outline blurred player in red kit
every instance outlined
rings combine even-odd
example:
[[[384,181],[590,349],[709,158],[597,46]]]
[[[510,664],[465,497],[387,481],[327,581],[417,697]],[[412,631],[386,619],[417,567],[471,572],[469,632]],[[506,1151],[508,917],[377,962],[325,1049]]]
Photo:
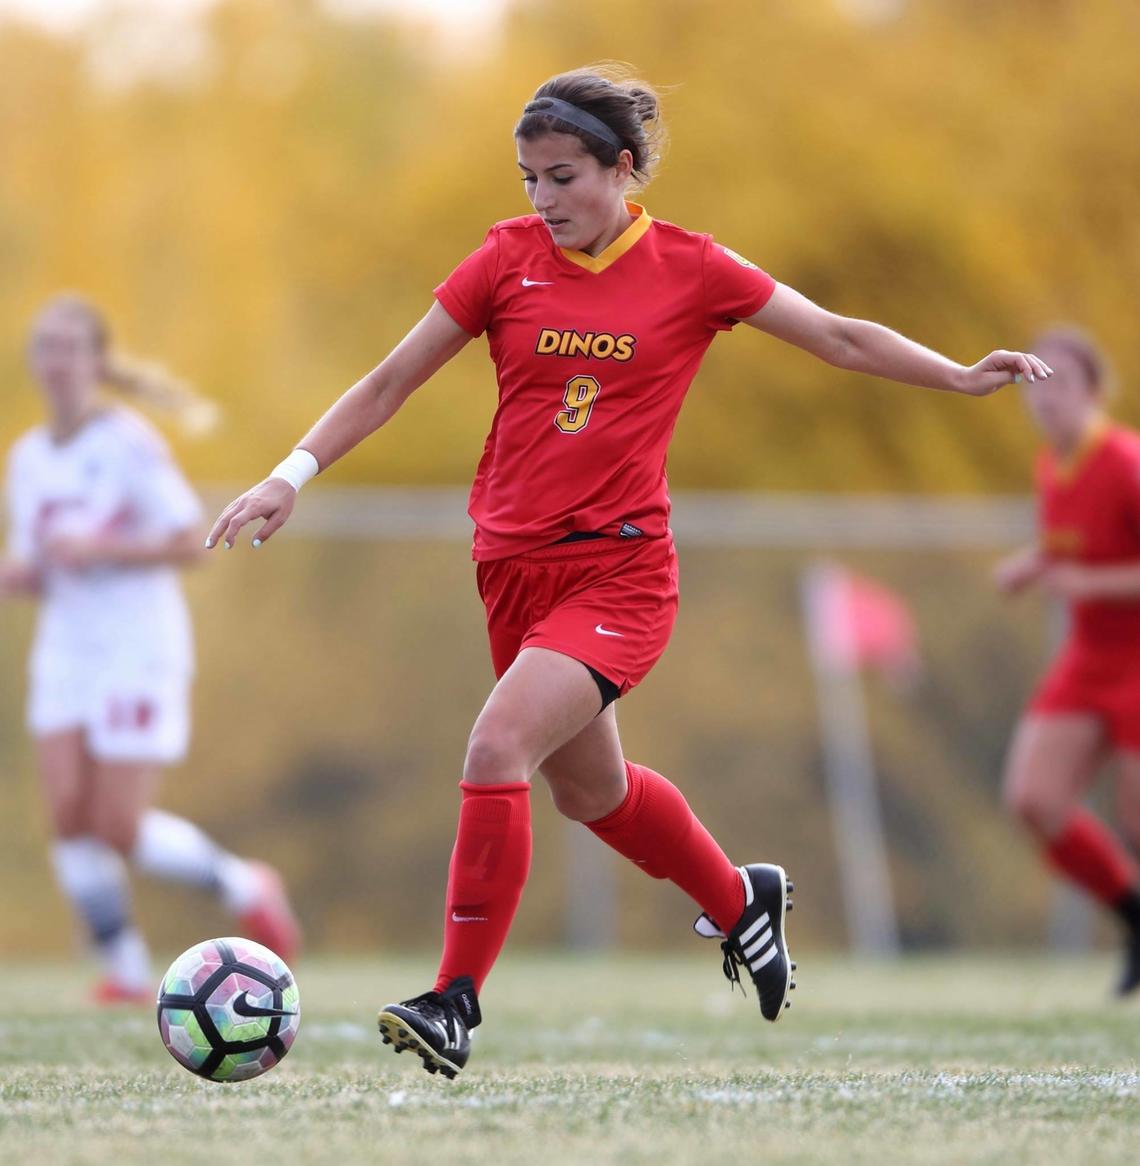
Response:
[[[201,506],[157,431],[137,412],[100,395],[99,386],[176,411],[189,423],[208,415],[213,407],[153,364],[132,361],[113,348],[107,324],[93,304],[67,294],[48,303],[33,321],[28,362],[44,399],[48,422],[27,432],[10,451],[6,491],[9,514],[7,557],[0,563],[0,597],[28,596],[39,601],[39,617],[29,665],[28,721],[54,834],[51,856],[59,884],[84,924],[104,971],[94,996],[101,1002],[155,1000],[146,945],[133,920],[124,859],[145,874],[209,890],[236,916],[245,932],[288,957],[297,945],[297,930],[276,871],[228,853],[188,821],[152,806],[160,770],[183,759],[189,739],[189,695],[194,666],[191,626],[176,573],[200,556]]]
[[[1101,763],[1111,754],[1117,765],[1117,798],[1119,825],[1133,849],[1140,847],[1140,435],[1110,422],[1103,413],[1109,378],[1103,356],[1089,338],[1074,329],[1058,329],[1042,335],[1034,349],[1056,370],[1053,378],[1024,386],[1025,404],[1046,442],[1035,468],[1040,537],[1038,543],[1000,562],[994,574],[999,587],[1011,595],[1037,585],[1068,604],[1069,627],[1065,642],[1035,692],[1015,731],[1004,776],[1008,807],[1041,843],[1051,865],[1117,915],[1125,930],[1125,966],[1117,989],[1122,996],[1140,987],[1140,867],[1122,840],[1081,802]]]
[[[535,213],[494,225],[478,248],[436,290],[436,303],[384,361],[341,397],[270,477],[230,504],[215,524],[206,543],[231,545],[240,528],[261,517],[255,547],[287,521],[300,485],[390,419],[402,402],[474,337],[486,333],[498,383],[498,406],[470,495],[477,582],[485,607],[497,683],[473,726],[463,767],[459,826],[448,879],[443,956],[433,991],[381,1010],[383,1039],[419,1053],[429,1071],[453,1076],[469,1057],[469,1030],[482,1019],[476,996],[506,937],[526,879],[531,855],[529,780],[541,771],[560,813],[580,822],[652,877],[672,880],[703,908],[696,930],[723,939],[724,971],[734,982],[747,969],[766,1020],[778,1020],[794,985],[784,930],[789,882],[776,864],[733,866],[672,782],[624,758],[613,703],[642,680],[666,647],[677,610],[677,576],[665,472],[666,449],[684,397],[712,339],[742,321],[840,367],[934,388],[984,396],[1020,375],[1044,378],[1049,370],[1032,355],[999,351],[966,368],[875,324],[836,317],[710,238],[658,220],[624,196],[651,176],[661,129],[655,93],[618,71],[590,68],[557,76],[540,87],[514,129],[520,176]]]

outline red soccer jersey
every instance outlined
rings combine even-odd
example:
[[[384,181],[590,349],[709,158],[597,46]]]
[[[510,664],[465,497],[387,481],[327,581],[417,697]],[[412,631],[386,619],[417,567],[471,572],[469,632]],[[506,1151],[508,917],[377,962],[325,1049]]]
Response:
[[[1140,563],[1140,435],[1118,426],[1102,426],[1091,432],[1074,458],[1065,463],[1047,448],[1038,457],[1036,472],[1042,545],[1049,557],[1093,565]],[[1097,650],[1126,649],[1140,652],[1140,599],[1083,601],[1072,605],[1072,631],[1079,642]]]
[[[474,558],[492,560],[526,552],[578,531],[658,537],[667,533],[669,506],[665,469],[667,446],[686,393],[712,337],[763,307],[776,285],[767,273],[704,236],[652,218],[637,204],[627,204],[635,219],[625,232],[597,257],[557,247],[538,215],[496,223],[483,242],[434,293],[455,322],[476,337],[486,330],[498,381],[498,406],[471,491],[469,511],[475,523]]]

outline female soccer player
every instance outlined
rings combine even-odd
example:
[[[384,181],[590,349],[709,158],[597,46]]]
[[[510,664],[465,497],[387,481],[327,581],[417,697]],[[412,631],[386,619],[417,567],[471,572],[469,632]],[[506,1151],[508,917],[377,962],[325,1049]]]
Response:
[[[1122,996],[1140,987],[1140,869],[1133,855],[1109,827],[1081,804],[1083,795],[1105,757],[1113,752],[1117,766],[1117,796],[1120,825],[1133,848],[1140,848],[1140,435],[1108,422],[1103,410],[1108,387],[1105,361],[1094,344],[1077,330],[1059,329],[1043,334],[1036,348],[1055,370],[1054,378],[1024,386],[1026,406],[1047,443],[1036,464],[1040,536],[1037,544],[1002,561],[994,573],[999,588],[1012,595],[1036,585],[1068,603],[1070,621],[1067,638],[1032,698],[1014,733],[1004,777],[1007,805],[1039,841],[1050,864],[1118,916],[1125,931],[1125,967],[1117,988]]]
[[[476,995],[506,937],[528,872],[531,850],[529,782],[536,769],[547,779],[556,805],[650,875],[672,880],[704,909],[697,930],[723,937],[724,972],[736,981],[743,963],[754,982],[764,1018],[778,1020],[793,984],[784,931],[787,883],[783,868],[768,863],[734,867],[674,786],[661,775],[623,758],[613,702],[642,680],[666,647],[677,608],[677,566],[668,526],[665,451],[685,394],[713,337],[743,321],[841,367],[976,396],[992,392],[1019,374],[1043,378],[1049,370],[1033,356],[998,350],[968,369],[875,324],[833,316],[710,238],[656,219],[624,195],[650,176],[659,126],[657,98],[647,86],[587,68],[555,77],[540,87],[515,128],[519,169],[535,214],[501,222],[436,291],[436,303],[384,361],[341,397],[270,477],[231,503],[212,528],[207,543],[231,546],[240,528],[261,517],[255,548],[287,521],[299,486],[390,419],[404,400],[471,340],[486,331],[498,381],[498,407],[470,497],[478,588],[485,603],[496,683],[472,730],[463,767],[458,833],[449,871],[442,961],[433,991],[381,1011],[384,1040],[417,1051],[430,1071],[453,1076],[468,1060],[469,1029],[481,1021]]]
[[[105,972],[94,993],[99,1002],[154,1000],[146,947],[132,919],[123,857],[147,874],[208,889],[237,916],[245,932],[286,956],[297,948],[298,932],[278,877],[272,868],[229,855],[187,820],[150,807],[160,767],[181,760],[187,745],[189,687],[193,668],[191,631],[176,572],[199,556],[200,505],[157,434],[135,411],[103,402],[98,384],[179,406],[192,417],[210,406],[152,366],[129,361],[112,350],[106,322],[90,303],[71,295],[56,298],[40,312],[32,328],[28,361],[45,401],[48,423],[23,435],[11,452],[6,483],[10,517],[8,559],[0,564],[0,596],[28,595],[41,601],[31,662],[28,719],[55,838],[51,853],[59,884],[88,930]]]

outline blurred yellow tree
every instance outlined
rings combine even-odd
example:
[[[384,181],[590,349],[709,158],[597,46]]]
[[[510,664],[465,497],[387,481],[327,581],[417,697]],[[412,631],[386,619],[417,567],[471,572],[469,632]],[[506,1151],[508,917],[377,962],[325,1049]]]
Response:
[[[660,178],[644,196],[654,214],[714,234],[829,308],[878,319],[967,362],[998,345],[1023,346],[1040,324],[1074,318],[1102,336],[1129,384],[1137,372],[1130,291],[1140,260],[1140,144],[1131,122],[1140,105],[1140,77],[1128,49],[1140,36],[1140,8],[1097,0],[1009,0],[1002,4],[913,0],[889,18],[854,0],[712,6],[697,0],[580,0],[575,5],[517,0],[498,36],[464,53],[413,22],[335,19],[314,0],[226,0],[208,15],[200,60],[135,80],[114,77],[115,15],[66,41],[10,24],[0,26],[0,249],[0,371],[11,391],[0,434],[4,446],[37,414],[22,366],[23,327],[37,303],[60,286],[79,286],[107,306],[126,346],[164,359],[224,404],[227,422],[216,436],[180,450],[195,477],[242,482],[263,472],[341,389],[381,358],[430,303],[431,289],[478,242],[489,223],[528,210],[515,178],[510,128],[523,102],[547,74],[603,57],[627,58],[663,88],[673,144]],[[928,491],[1024,489],[1031,438],[1013,395],[984,403],[945,399],[846,376],[754,334],[714,344],[681,423],[670,466],[675,485],[729,488]],[[480,341],[407,406],[408,415],[333,472],[347,481],[462,482],[471,475],[495,395]],[[1119,408],[1126,419],[1140,416],[1127,392]]]
[[[23,365],[24,329],[37,304],[62,286],[81,287],[107,308],[126,347],[162,358],[225,405],[225,426],[179,452],[195,478],[244,484],[275,462],[335,394],[378,360],[430,304],[431,290],[497,220],[526,212],[509,133],[524,101],[548,74],[603,57],[627,58],[663,89],[674,146],[645,199],[654,215],[710,232],[829,307],[882,320],[962,360],[1026,341],[1043,322],[1069,317],[1094,328],[1117,359],[1126,389],[1120,415],[1139,421],[1131,289],[1140,265],[1138,7],[1101,0],[806,0],[729,5],[693,0],[516,0],[496,38],[464,46],[411,22],[335,20],[316,0],[222,0],[194,37],[163,45],[139,73],[136,24],[113,12],[72,40],[0,24],[0,366],[5,392],[0,448],[39,414]],[[492,678],[464,547],[300,538],[219,562],[189,579],[201,664],[193,754],[165,796],[231,845],[281,863],[296,889],[314,948],[434,942],[464,740]],[[930,667],[929,686],[905,707],[871,693],[892,861],[907,942],[1025,942],[1042,934],[1044,882],[995,810],[1004,739],[1042,652],[1037,610],[1004,611],[987,587],[984,555],[866,555],[857,563],[913,599]],[[684,612],[670,653],[621,716],[629,753],[679,778],[731,854],[793,854],[813,906],[797,924],[807,945],[840,942],[844,932],[796,605],[797,553],[684,548]],[[717,340],[699,377],[673,446],[676,485],[754,490],[1024,490],[1033,440],[1013,393],[980,403],[850,377],[750,332]],[[32,612],[9,604],[0,610],[0,881],[12,890],[0,923],[0,949],[29,953],[63,950],[68,919],[45,867],[43,818],[22,721],[19,689]],[[341,481],[467,482],[495,401],[492,371],[480,341],[411,401],[404,416],[330,473]],[[538,856],[516,939],[547,944],[558,938],[562,828],[545,799],[537,799]],[[678,942],[679,894],[629,870],[620,876],[626,942]],[[158,941],[175,951],[203,933],[199,904],[147,898]]]

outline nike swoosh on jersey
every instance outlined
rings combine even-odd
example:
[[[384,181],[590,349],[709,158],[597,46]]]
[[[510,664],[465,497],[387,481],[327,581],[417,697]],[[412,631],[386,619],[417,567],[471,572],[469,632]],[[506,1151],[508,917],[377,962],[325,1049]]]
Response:
[[[594,629],[597,634],[606,636],[623,637],[623,633],[606,629],[599,622]]]
[[[535,281],[524,276],[521,281],[523,287],[540,286],[548,286],[552,285],[553,281]]]
[[[244,991],[235,998],[232,1005],[233,1012],[238,1016],[249,1017],[284,1017],[296,1015],[296,1011],[276,1008],[264,1008],[250,1003],[248,999],[248,991]]]

